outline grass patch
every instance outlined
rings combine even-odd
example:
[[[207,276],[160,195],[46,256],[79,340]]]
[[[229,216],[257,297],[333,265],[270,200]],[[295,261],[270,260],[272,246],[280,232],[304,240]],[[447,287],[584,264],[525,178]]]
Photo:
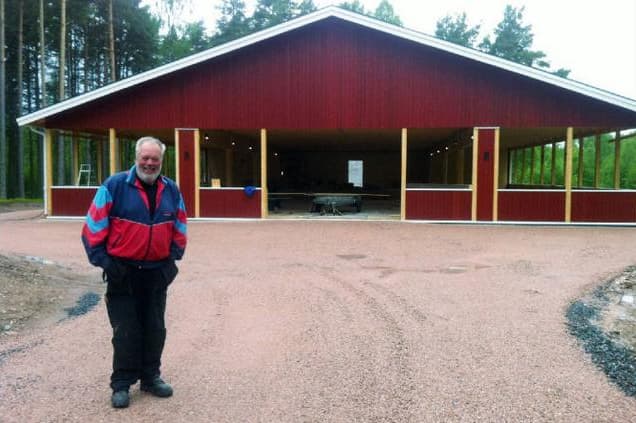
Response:
[[[0,199],[0,205],[10,205],[31,204],[37,204],[42,205],[43,203],[43,199],[37,198],[14,198],[10,199]]]

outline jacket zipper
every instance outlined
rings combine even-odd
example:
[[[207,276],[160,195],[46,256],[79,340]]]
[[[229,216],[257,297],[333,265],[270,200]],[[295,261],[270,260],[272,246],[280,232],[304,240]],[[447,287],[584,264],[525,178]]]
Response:
[[[149,234],[148,243],[145,255],[144,256],[144,261],[146,261],[149,254],[150,249],[152,242],[153,229],[154,225],[152,223],[149,228],[150,233]]]
[[[151,223],[149,226],[149,233],[148,242],[146,250],[143,261],[147,261],[148,256],[150,251],[150,248],[152,244],[153,231],[154,223],[154,215],[150,215],[150,210],[148,210],[149,215]],[[140,189],[146,197],[149,205],[149,199],[147,194],[148,194],[144,189]],[[157,210],[157,206],[155,204],[155,215]]]

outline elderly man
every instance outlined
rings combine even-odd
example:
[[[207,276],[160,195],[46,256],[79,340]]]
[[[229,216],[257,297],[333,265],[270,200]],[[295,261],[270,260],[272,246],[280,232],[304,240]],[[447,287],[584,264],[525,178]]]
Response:
[[[88,211],[81,238],[91,264],[102,267],[104,279],[107,283],[106,304],[109,318],[113,331],[112,343],[114,348],[113,367],[110,385],[113,391],[111,401],[114,408],[126,408],[129,404],[129,387],[141,380],[141,390],[160,397],[170,397],[173,392],[172,387],[160,378],[161,357],[166,336],[164,319],[167,289],[178,273],[175,261],[182,258],[186,244],[186,214],[181,194],[175,182],[160,174],[166,146],[154,137],[142,137],[137,141],[135,165],[129,170],[109,177],[98,190]]]

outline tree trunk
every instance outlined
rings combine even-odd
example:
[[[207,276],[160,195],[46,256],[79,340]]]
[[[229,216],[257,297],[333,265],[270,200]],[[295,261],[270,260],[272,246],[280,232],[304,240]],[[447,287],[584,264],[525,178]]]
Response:
[[[116,81],[115,57],[114,34],[113,9],[113,0],[109,0],[109,11],[108,9],[109,17],[109,47],[110,73],[110,82]]]
[[[40,47],[40,80],[42,97],[41,100],[41,107],[46,107],[47,103],[46,82],[46,64],[45,57],[44,16],[44,0],[40,0],[39,7]]]
[[[7,199],[7,174],[6,157],[7,151],[6,128],[6,101],[5,92],[6,88],[5,83],[6,68],[5,61],[5,4],[4,0],[0,0],[0,199]]]
[[[61,0],[60,37],[59,75],[58,96],[59,101],[63,101],[65,97],[65,88],[66,44],[66,0]],[[64,139],[62,135],[58,135],[57,164],[57,185],[65,185],[65,165],[64,167],[65,152]]]
[[[23,106],[23,19],[24,7],[23,0],[19,0],[18,7],[18,52],[17,85],[18,89],[17,96],[17,114],[22,116]],[[17,195],[20,199],[25,197],[24,156],[24,147],[23,130],[18,127],[17,150]]]

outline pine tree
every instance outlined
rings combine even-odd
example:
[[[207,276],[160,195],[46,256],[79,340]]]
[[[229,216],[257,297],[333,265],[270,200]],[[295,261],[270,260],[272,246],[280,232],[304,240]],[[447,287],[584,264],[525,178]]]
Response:
[[[435,36],[441,39],[470,48],[474,47],[474,45],[479,34],[480,29],[480,25],[476,25],[471,27],[468,26],[466,12],[452,16],[448,15],[437,21],[436,26]]]
[[[376,9],[374,13],[374,17],[382,21],[399,26],[404,26],[399,16],[395,14],[394,8],[389,2],[388,0],[381,0]]]

